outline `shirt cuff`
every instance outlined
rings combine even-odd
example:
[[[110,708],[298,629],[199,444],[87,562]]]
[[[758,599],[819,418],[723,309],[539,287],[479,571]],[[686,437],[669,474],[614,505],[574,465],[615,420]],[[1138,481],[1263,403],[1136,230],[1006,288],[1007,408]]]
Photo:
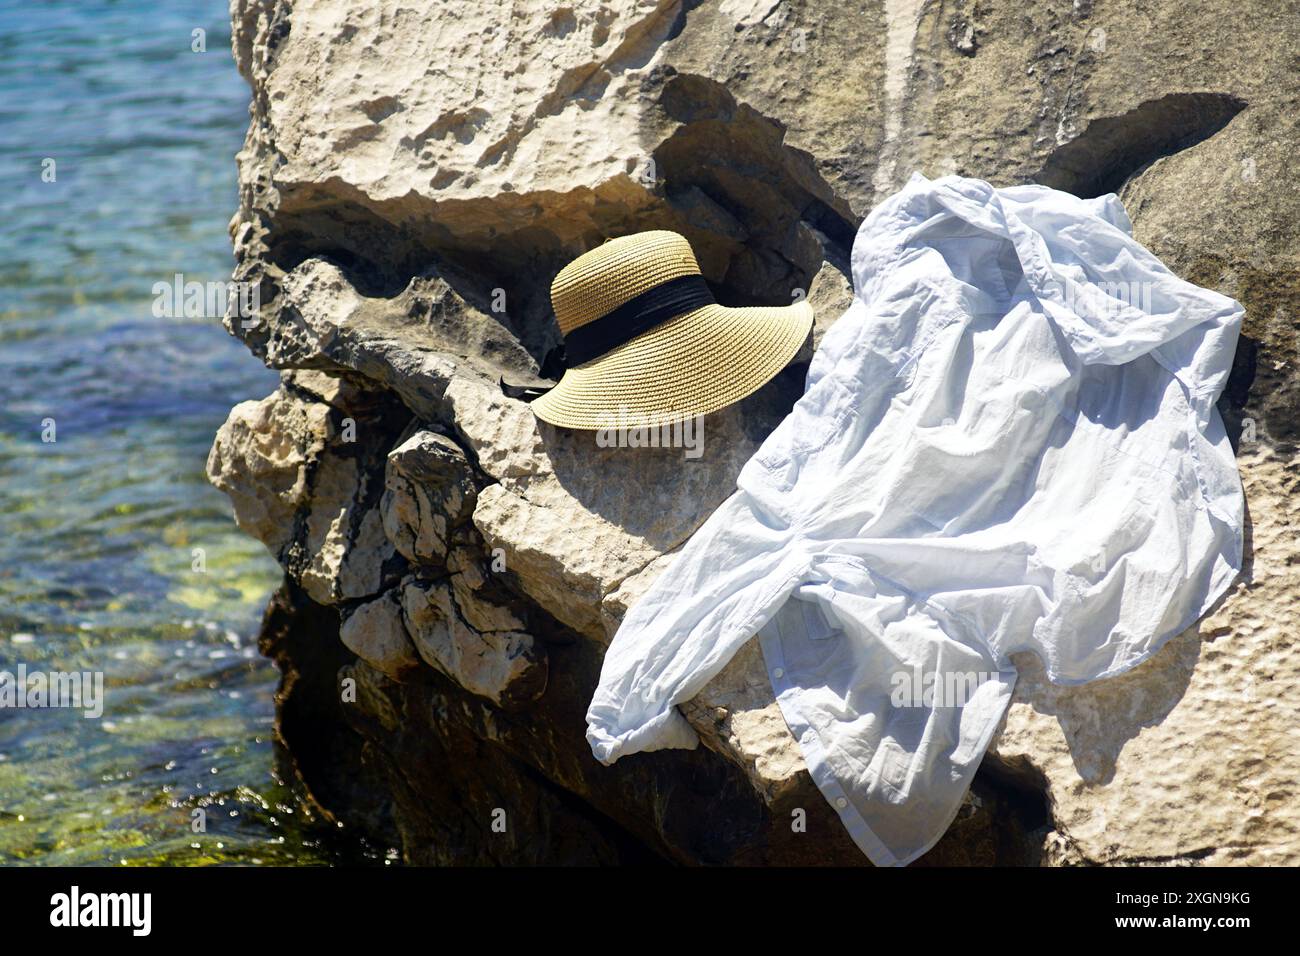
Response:
[[[586,736],[595,757],[602,764],[609,765],[626,754],[676,748],[681,749],[696,749],[700,743],[698,735],[674,705],[638,727],[620,732],[600,719],[588,715],[588,728]]]

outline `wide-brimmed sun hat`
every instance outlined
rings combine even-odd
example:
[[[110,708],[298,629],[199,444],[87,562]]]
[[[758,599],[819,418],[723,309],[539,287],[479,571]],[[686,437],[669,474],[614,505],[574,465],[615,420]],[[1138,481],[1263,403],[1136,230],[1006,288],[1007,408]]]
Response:
[[[556,276],[551,287],[551,302],[564,342],[564,376],[530,404],[539,420],[572,429],[667,425],[719,410],[750,395],[790,363],[808,338],[814,311],[804,298],[788,306],[727,308],[715,303],[687,239],[672,231],[650,231],[613,239],[575,259]]]

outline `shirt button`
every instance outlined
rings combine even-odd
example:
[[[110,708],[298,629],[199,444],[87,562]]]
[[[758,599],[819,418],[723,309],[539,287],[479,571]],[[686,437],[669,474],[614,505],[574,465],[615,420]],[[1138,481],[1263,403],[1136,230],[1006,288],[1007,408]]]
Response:
[[[784,670],[779,667],[774,669],[773,676],[778,679],[782,678],[784,675]]]
[[[847,800],[843,797],[838,797],[835,802],[838,808],[843,809],[847,807]]]

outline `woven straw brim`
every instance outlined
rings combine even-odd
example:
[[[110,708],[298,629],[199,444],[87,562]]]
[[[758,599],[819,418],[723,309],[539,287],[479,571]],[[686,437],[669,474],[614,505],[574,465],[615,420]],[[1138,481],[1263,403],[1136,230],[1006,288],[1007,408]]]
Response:
[[[797,355],[812,327],[813,311],[809,303],[803,300],[790,306],[730,308],[714,304],[674,317],[598,358],[566,371],[558,385],[530,404],[538,418],[556,426],[588,430],[614,427],[659,426],[714,412],[747,397],[772,378]]]

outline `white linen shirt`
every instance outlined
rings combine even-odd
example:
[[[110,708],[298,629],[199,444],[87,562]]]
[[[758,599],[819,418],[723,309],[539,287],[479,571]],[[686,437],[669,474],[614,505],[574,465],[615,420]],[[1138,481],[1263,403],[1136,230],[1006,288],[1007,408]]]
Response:
[[[852,252],[854,302],[828,332],[811,362],[804,396],[738,475],[738,490],[707,520],[627,616],[609,648],[587,717],[592,751],[606,765],[631,752],[698,745],[698,737],[674,706],[692,697],[757,633],[777,700],[815,781],[864,853],[877,865],[904,865],[926,852],[947,829],[1008,705],[1016,677],[1010,654],[1035,651],[1053,682],[1073,684],[1115,675],[1140,663],[1206,611],[1241,569],[1244,506],[1235,460],[1215,405],[1230,370],[1243,310],[1235,300],[1181,280],[1132,238],[1131,223],[1114,195],[1087,201],[1039,185],[997,189],[980,180],[918,176],[873,211],[859,229]]]

